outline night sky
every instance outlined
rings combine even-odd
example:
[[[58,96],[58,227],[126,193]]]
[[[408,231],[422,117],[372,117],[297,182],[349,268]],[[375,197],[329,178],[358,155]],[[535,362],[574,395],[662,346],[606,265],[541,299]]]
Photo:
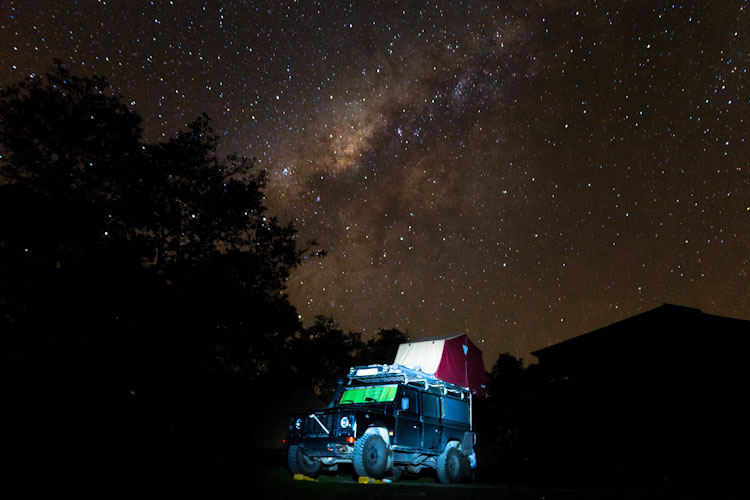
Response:
[[[398,327],[414,338],[466,331],[484,352],[488,369],[501,351],[534,361],[528,352],[669,302],[728,316],[750,319],[750,175],[748,67],[750,4],[741,0],[684,2],[672,1],[324,2],[5,0],[0,7],[0,81],[2,85],[45,72],[57,57],[78,74],[102,74],[143,119],[146,140],[163,140],[205,110],[224,137],[223,150],[257,158],[269,172],[268,205],[283,221],[294,220],[303,240],[316,239],[329,255],[305,261],[288,282],[289,295],[307,325],[319,314],[333,316],[344,329],[370,334],[380,328]]]

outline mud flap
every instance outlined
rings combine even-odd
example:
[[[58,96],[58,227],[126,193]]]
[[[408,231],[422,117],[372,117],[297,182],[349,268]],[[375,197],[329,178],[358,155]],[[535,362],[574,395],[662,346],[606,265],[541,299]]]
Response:
[[[466,431],[468,432],[464,432],[463,438],[461,442],[460,449],[462,456],[469,456],[474,454],[473,446],[476,441],[476,435],[472,432]]]
[[[472,432],[465,432],[462,439],[460,448],[461,452],[461,476],[465,479],[471,479],[473,482],[473,470],[476,466],[476,454],[473,447],[476,441],[476,435]]]

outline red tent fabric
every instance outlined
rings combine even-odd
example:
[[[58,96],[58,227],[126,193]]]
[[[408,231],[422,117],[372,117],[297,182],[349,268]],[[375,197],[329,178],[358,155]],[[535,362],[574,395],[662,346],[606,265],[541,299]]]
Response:
[[[459,334],[450,336],[424,339],[413,342],[402,344],[399,349],[394,363],[417,368],[440,379],[469,389],[477,396],[487,396],[487,385],[486,374],[483,361],[482,351],[474,345],[466,334]]]

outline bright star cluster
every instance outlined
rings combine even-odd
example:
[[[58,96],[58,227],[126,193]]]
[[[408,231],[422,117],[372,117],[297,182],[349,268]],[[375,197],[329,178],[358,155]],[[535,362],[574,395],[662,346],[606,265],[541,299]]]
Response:
[[[748,68],[750,5],[742,0],[720,2],[524,1],[353,2],[307,1],[8,0],[1,7],[0,84],[43,73],[57,58],[78,73],[108,75],[115,90],[143,117],[146,138],[160,141],[205,110],[224,137],[223,150],[257,158],[270,174],[267,202],[282,219],[294,221],[304,240],[316,239],[329,255],[306,260],[288,282],[289,295],[306,323],[317,314],[332,315],[344,328],[369,334],[380,328],[399,327],[414,338],[465,331],[485,350],[488,367],[501,351],[528,358],[528,352],[668,302],[700,308],[707,312],[750,319],[750,176]]]

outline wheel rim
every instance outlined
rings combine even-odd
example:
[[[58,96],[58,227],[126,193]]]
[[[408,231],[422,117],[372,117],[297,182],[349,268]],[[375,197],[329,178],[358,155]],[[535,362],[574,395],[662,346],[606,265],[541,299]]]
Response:
[[[380,455],[376,446],[372,445],[367,448],[366,454],[369,466],[374,466],[378,463]]]
[[[459,461],[457,453],[451,453],[449,457],[447,462],[446,467],[448,474],[451,478],[455,478],[458,476],[459,466]]]

